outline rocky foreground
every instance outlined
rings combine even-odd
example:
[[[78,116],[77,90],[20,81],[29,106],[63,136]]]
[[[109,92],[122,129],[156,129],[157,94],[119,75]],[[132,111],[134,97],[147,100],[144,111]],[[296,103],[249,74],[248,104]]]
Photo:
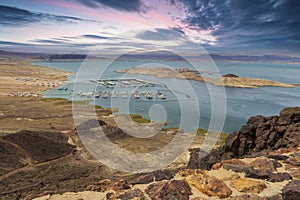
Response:
[[[180,68],[175,70],[167,68],[159,67],[161,68],[137,68],[133,67],[128,69],[115,71],[120,73],[137,74],[155,76],[159,78],[175,78],[180,79],[193,80],[201,82],[205,82],[217,86],[233,87],[240,88],[254,88],[266,86],[279,87],[291,88],[296,87],[293,85],[270,80],[254,78],[241,77],[234,75],[233,76],[227,75],[217,78],[211,78],[200,75],[201,72],[196,71],[185,68]]]
[[[96,182],[86,187],[84,191],[80,192],[71,192],[60,194],[49,194],[35,199],[43,200],[50,199],[142,199],[150,199],[159,200],[168,199],[197,200],[204,199],[259,200],[273,200],[277,199],[290,200],[298,200],[300,192],[300,108],[287,108],[281,111],[280,115],[268,117],[258,116],[250,118],[247,124],[239,131],[235,132],[227,137],[225,144],[222,148],[216,149],[200,160],[198,155],[202,153],[202,150],[198,148],[190,149],[191,154],[189,162],[185,169],[175,170],[161,170],[150,173],[134,175],[126,179],[104,179]]]

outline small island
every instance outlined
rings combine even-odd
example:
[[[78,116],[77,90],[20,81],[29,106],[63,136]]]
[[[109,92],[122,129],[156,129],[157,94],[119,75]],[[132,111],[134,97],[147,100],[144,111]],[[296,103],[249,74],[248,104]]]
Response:
[[[267,86],[291,88],[295,87],[295,85],[282,83],[280,82],[265,79],[253,78],[244,77],[240,77],[234,74],[226,74],[221,77],[217,78],[213,78],[202,76],[202,72],[197,71],[186,68],[181,68],[175,69],[159,67],[160,68],[145,68],[147,67],[139,68],[134,67],[127,69],[114,71],[121,73],[134,74],[147,75],[154,76],[160,78],[173,78],[182,79],[193,80],[201,82],[205,82],[216,86],[220,86],[240,88],[254,88]]]

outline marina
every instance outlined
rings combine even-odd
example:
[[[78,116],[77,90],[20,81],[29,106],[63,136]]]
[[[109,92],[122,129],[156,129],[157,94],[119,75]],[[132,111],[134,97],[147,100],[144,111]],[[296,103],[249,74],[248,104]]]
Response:
[[[87,98],[104,99],[102,100],[111,99],[123,99],[125,100],[129,98],[140,102],[143,101],[166,101],[171,100],[166,93],[170,92],[163,83],[161,83],[133,78],[128,78],[124,79],[120,78],[119,79],[115,78],[109,79],[96,79],[98,80],[90,79],[87,84],[96,84],[95,90],[85,91],[74,91],[67,87],[61,87],[56,89],[57,91],[66,93],[67,92],[73,96],[73,97],[77,96],[83,98]],[[182,93],[181,91],[177,93]]]
[[[121,87],[121,88],[130,87],[154,87],[157,85],[161,86],[166,87],[163,83],[156,82],[143,80],[135,78],[111,78],[109,79],[97,79],[99,80],[90,79],[91,84],[92,83],[95,83],[99,85],[101,85],[108,88]]]

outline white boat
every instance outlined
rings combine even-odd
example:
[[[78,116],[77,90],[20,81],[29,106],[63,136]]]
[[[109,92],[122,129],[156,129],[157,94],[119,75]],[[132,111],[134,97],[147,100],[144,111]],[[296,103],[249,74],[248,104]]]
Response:
[[[159,94],[161,95],[157,95],[157,98],[164,100],[166,99],[166,96],[163,94]]]
[[[95,98],[98,98],[102,95],[100,93],[96,93],[95,96]]]
[[[117,92],[113,92],[112,94],[112,98],[117,98],[118,97],[118,93]]]
[[[140,99],[140,95],[137,93],[136,93],[133,95],[135,99]]]
[[[149,93],[148,92],[145,96],[146,98],[150,100],[151,99],[153,99],[152,95]]]
[[[123,92],[122,94],[122,98],[127,98],[128,97],[127,92]]]

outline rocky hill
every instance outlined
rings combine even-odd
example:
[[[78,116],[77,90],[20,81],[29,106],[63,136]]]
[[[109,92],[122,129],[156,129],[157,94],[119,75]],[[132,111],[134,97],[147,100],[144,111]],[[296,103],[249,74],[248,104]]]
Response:
[[[155,76],[159,78],[175,78],[180,79],[193,80],[201,82],[205,82],[217,86],[233,87],[240,88],[254,88],[266,86],[280,87],[291,88],[296,87],[291,84],[287,84],[271,80],[254,78],[242,77],[232,74],[228,74],[218,78],[212,78],[200,75],[202,73],[197,71],[192,70],[188,70],[185,68],[180,68],[175,70],[168,68],[161,67],[157,68],[148,68],[146,67],[140,68],[133,67],[128,69],[122,70],[117,70],[116,72],[122,73],[146,75]]]
[[[84,191],[80,192],[70,192],[62,194],[50,194],[36,198],[40,200],[51,199],[99,199],[103,200],[124,199],[150,199],[157,200],[170,199],[197,200],[220,199],[243,200],[271,200],[275,199],[292,200],[298,200],[300,192],[300,108],[287,108],[281,111],[279,116],[264,117],[262,116],[251,117],[246,125],[242,127],[240,131],[237,131],[227,137],[226,141],[224,146],[211,152],[205,157],[200,160],[202,149],[191,149],[190,161],[185,169],[173,170],[161,170],[144,174],[138,174],[127,176],[122,179],[104,179],[96,182],[86,187]],[[27,199],[34,198],[29,196]]]

